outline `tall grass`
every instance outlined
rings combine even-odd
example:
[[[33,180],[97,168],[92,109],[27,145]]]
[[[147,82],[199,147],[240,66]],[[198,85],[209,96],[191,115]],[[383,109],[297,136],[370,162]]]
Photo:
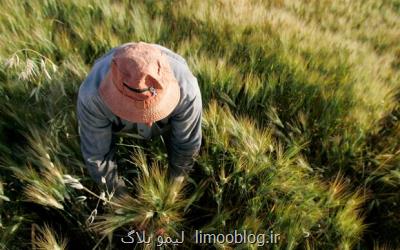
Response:
[[[58,222],[73,248],[123,248],[118,237],[121,231],[133,228],[155,232],[161,228],[170,236],[183,229],[187,235],[193,234],[196,229],[211,233],[227,233],[231,230],[250,230],[256,233],[267,233],[269,228],[282,235],[279,243],[264,247],[271,249],[358,249],[369,248],[384,249],[388,246],[399,246],[399,172],[400,146],[399,111],[400,19],[397,1],[260,1],[229,0],[207,1],[147,1],[143,3],[128,1],[26,1],[2,0],[0,19],[0,174],[0,230],[1,247],[20,249],[30,244],[40,246],[56,244],[62,249],[65,245],[48,229],[39,230],[44,237],[31,237],[31,225]],[[169,183],[164,174],[167,162],[164,145],[159,140],[143,143],[124,137],[117,138],[117,154],[121,175],[125,175],[131,194],[113,201],[107,200],[87,174],[80,151],[75,106],[78,88],[96,59],[111,48],[122,43],[139,40],[164,45],[183,55],[199,82],[204,105],[203,146],[193,174],[184,187]],[[63,178],[64,174],[79,178],[82,189],[71,189]],[[256,249],[255,244],[237,245],[221,244],[213,247],[223,248]],[[183,247],[194,248],[198,246],[188,239]],[[110,241],[102,241],[108,234]],[[137,160],[131,162],[132,153]]]
[[[44,227],[42,228],[37,228],[38,234],[37,236],[35,233],[33,240],[33,249],[54,250],[62,250],[67,249],[67,239],[58,237],[48,225],[44,225]]]

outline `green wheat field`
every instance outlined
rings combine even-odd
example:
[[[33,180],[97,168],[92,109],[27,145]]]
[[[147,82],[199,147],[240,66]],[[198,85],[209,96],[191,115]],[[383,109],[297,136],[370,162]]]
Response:
[[[328,249],[400,249],[400,0],[202,0],[184,1],[0,0],[0,249]],[[81,155],[76,114],[77,91],[96,59],[110,49],[123,43],[138,41],[160,44],[182,55],[187,61],[201,88],[203,101],[203,144],[190,178],[182,184],[170,183],[166,175],[168,158],[162,140],[140,141],[126,134],[116,136],[118,168],[128,186],[130,195],[118,199],[100,190],[88,174]],[[219,241],[201,245],[192,238],[196,231],[211,235],[226,235],[235,231],[269,236],[271,231],[279,235],[278,240],[263,244],[259,241],[235,243]],[[147,242],[126,242],[131,231],[146,232]],[[179,239],[181,243],[159,245],[159,235]]]

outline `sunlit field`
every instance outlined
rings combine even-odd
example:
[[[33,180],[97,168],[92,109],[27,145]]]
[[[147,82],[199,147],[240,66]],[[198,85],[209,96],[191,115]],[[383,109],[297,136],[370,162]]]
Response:
[[[158,1],[0,0],[0,249],[354,249],[400,249],[400,0],[395,0],[273,0],[269,1],[229,0]],[[149,141],[136,140],[127,134],[117,134],[117,153],[118,169],[128,186],[130,194],[116,199],[110,192],[102,192],[88,174],[81,155],[76,112],[76,101],[79,88],[97,58],[120,44],[139,41],[161,44],[183,56],[199,83],[203,97],[202,147],[190,178],[182,184],[168,182],[167,175],[168,159],[164,143],[159,137]],[[216,241],[211,244],[197,242],[196,233],[225,236],[236,231],[266,236],[245,242]],[[144,233],[148,240],[139,243],[134,231]],[[160,236],[176,240],[160,246]]]

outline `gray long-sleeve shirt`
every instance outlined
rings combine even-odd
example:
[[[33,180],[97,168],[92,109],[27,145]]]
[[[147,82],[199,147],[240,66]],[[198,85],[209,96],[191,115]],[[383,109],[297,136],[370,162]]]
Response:
[[[193,158],[198,152],[200,148],[202,135],[201,130],[202,106],[201,95],[197,81],[191,72],[186,62],[182,57],[168,49],[159,45],[152,44],[161,50],[168,60],[180,87],[180,100],[177,106],[169,116],[157,123],[154,123],[151,129],[147,129],[146,125],[133,123],[122,119],[113,114],[100,97],[98,91],[99,86],[103,78],[108,71],[115,48],[110,51],[96,61],[91,71],[80,87],[77,104],[77,111],[81,144],[81,150],[88,170],[93,179],[100,184],[102,177],[106,178],[108,188],[121,184],[118,180],[117,167],[114,157],[115,145],[114,146],[115,133],[119,131],[136,131],[139,137],[146,139],[150,138],[161,133],[158,125],[164,125],[164,128],[170,128],[168,133],[167,144],[168,155],[170,166],[176,175],[183,171],[190,171],[193,166]]]

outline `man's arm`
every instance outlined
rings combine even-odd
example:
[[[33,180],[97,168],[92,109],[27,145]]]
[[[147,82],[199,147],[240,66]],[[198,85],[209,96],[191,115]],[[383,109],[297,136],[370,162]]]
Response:
[[[92,97],[82,100],[78,97],[77,111],[79,126],[79,131],[81,143],[81,149],[87,169],[92,178],[101,186],[103,186],[101,180],[103,176],[106,180],[107,187],[110,192],[119,185],[118,181],[117,166],[113,159],[114,157],[114,147],[112,131],[112,122],[104,116],[95,98]]]
[[[178,112],[171,117],[171,125],[172,129],[171,134],[171,144],[169,148],[169,159],[171,170],[171,176],[177,176],[189,173],[192,169],[194,162],[194,158],[198,153],[201,145],[202,133],[201,129],[202,111],[202,102],[200,92],[197,88],[197,95],[195,95],[194,99],[185,101],[177,111]]]

